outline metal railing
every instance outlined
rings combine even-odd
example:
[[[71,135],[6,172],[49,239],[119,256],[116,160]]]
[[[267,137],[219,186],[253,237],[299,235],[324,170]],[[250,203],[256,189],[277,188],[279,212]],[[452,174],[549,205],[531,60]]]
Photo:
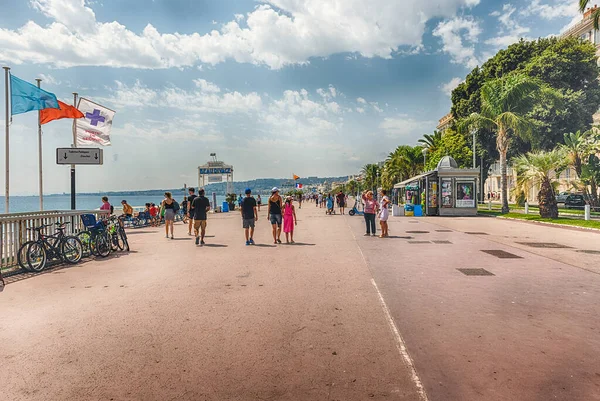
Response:
[[[70,234],[75,234],[81,231],[85,228],[80,218],[80,214],[94,214],[98,220],[100,216],[108,214],[108,211],[92,210],[76,210],[74,211],[52,211],[0,214],[0,269],[7,269],[18,265],[17,258],[18,251],[22,244],[28,241],[35,239],[35,232],[28,228],[38,227],[42,225],[69,222],[66,232]],[[51,227],[47,229],[47,233],[53,233],[55,228]]]

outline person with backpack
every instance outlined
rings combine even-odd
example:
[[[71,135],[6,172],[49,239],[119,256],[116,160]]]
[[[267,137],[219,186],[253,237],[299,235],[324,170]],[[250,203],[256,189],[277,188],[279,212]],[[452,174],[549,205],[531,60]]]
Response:
[[[169,226],[171,229],[171,234],[170,238],[174,240],[174,222],[175,216],[179,209],[179,205],[173,198],[171,192],[165,192],[165,198],[161,204],[161,211],[164,211],[165,224],[166,234],[166,238],[169,238]]]

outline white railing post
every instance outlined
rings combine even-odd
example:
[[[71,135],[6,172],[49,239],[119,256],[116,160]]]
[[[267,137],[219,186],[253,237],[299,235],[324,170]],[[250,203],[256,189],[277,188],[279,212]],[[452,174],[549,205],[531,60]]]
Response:
[[[525,213],[526,215],[529,214],[529,205],[527,201],[525,203]]]
[[[591,219],[591,206],[589,205],[585,205],[585,220],[588,221]]]

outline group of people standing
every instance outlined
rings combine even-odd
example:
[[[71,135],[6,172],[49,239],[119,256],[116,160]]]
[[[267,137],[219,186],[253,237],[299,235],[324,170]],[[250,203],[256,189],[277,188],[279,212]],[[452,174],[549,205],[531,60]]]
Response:
[[[368,190],[362,193],[362,198],[364,206],[364,217],[366,225],[366,232],[363,236],[376,236],[376,226],[375,221],[377,216],[379,217],[381,230],[380,238],[384,238],[389,236],[388,227],[389,211],[388,207],[391,202],[387,195],[387,191],[382,189],[380,192],[380,201],[377,202],[372,191]]]

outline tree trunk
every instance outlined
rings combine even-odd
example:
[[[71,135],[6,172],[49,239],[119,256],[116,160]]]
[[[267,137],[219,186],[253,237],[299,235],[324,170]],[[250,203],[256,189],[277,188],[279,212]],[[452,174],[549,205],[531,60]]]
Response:
[[[553,219],[558,218],[558,208],[553,188],[549,179],[546,178],[542,180],[539,193],[538,192],[539,208],[539,213],[542,218],[549,218]]]
[[[509,213],[508,194],[507,169],[507,163],[508,141],[505,130],[500,129],[498,133],[497,140],[497,149],[500,155],[501,179],[502,206],[502,213],[504,214]]]

